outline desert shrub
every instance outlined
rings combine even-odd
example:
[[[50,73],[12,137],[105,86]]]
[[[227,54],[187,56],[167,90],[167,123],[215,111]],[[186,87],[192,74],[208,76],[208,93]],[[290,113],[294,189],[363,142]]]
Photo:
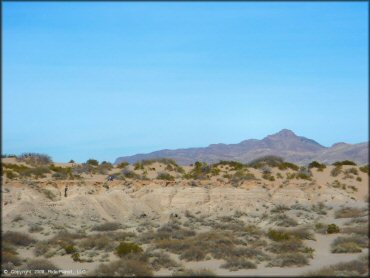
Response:
[[[296,228],[292,230],[290,230],[290,234],[296,238],[303,240],[315,240],[314,235],[311,230],[310,228],[306,227],[299,227],[301,228]]]
[[[1,158],[15,158],[18,157],[14,154],[1,154]]]
[[[34,224],[30,225],[28,232],[29,231],[30,233],[39,232],[43,231],[44,229],[42,226]]]
[[[17,266],[21,265],[21,257],[20,259],[17,252],[14,248],[7,244],[3,244],[2,247],[1,258],[2,266],[6,264],[11,264],[15,266]]]
[[[21,215],[17,215],[13,218],[12,222],[18,222],[22,220],[23,220],[23,217]]]
[[[164,172],[160,172],[159,174],[158,172],[157,179],[164,180],[173,181],[176,179],[173,176],[168,173]]]
[[[300,253],[285,253],[277,255],[273,260],[271,260],[267,265],[267,267],[282,267],[297,266],[301,266],[308,265],[308,260],[305,255],[304,255]]]
[[[149,265],[147,261],[142,259],[141,257],[134,257],[126,256],[117,261],[112,262],[107,264],[100,264],[94,271],[94,276],[112,277],[113,276],[123,277],[130,276],[140,276],[147,277],[153,275],[152,270]]]
[[[277,205],[269,211],[272,213],[282,213],[288,210],[290,210],[290,208],[285,205],[279,205],[281,204]]]
[[[357,226],[351,227],[346,227],[342,229],[342,233],[350,234],[361,235],[365,236],[368,235],[369,231],[369,229],[368,225],[361,225]]]
[[[18,160],[16,161],[24,162],[31,165],[43,165],[52,163],[52,161],[51,157],[45,154],[35,153],[24,153],[22,154],[16,158]]]
[[[114,249],[114,243],[110,237],[106,235],[97,234],[97,235],[88,236],[87,238],[83,239],[78,243],[80,248],[87,250],[94,249],[100,250],[111,251]]]
[[[144,170],[144,166],[141,162],[137,162],[133,164],[134,168],[134,170]]]
[[[275,181],[275,179],[273,175],[269,173],[263,173],[262,176],[262,178],[270,181]]]
[[[278,169],[280,170],[284,170],[289,169],[296,171],[299,169],[299,166],[295,164],[288,162],[282,162],[282,163],[278,165]]]
[[[327,232],[327,225],[319,222],[320,223],[316,223],[314,227],[314,228],[316,232],[322,234],[326,234]]]
[[[369,174],[369,165],[366,165],[359,167],[359,169],[361,172]]]
[[[335,224],[330,224],[327,226],[327,230],[326,230],[328,234],[339,233],[340,231],[339,227]]]
[[[362,180],[362,178],[361,177],[357,177],[356,180],[357,181],[361,182]]]
[[[120,162],[117,166],[117,168],[119,168],[123,169],[129,165],[129,163],[124,161],[125,162]]]
[[[289,240],[291,238],[291,234],[285,231],[281,230],[269,229],[267,235],[271,240],[276,241],[280,241]]]
[[[99,164],[98,160],[94,159],[88,159],[86,162],[86,164],[93,166],[98,166]]]
[[[268,246],[266,250],[272,253],[278,254],[283,253],[292,253],[303,252],[305,247],[302,241],[302,240],[295,238],[290,238],[290,239],[282,241],[272,243],[272,244]]]
[[[362,248],[364,248],[368,247],[368,236],[354,235],[353,236],[347,237],[339,237],[335,239],[331,245],[331,252],[334,253],[358,253],[362,251]]]
[[[77,248],[76,250],[75,246],[71,245],[66,245],[64,246],[63,247],[63,248],[66,252],[68,254],[72,254],[77,252]]]
[[[312,174],[312,173],[309,168],[304,167],[300,167],[298,172],[296,174],[296,178],[298,179],[302,179],[311,180]]]
[[[155,242],[156,246],[163,249],[168,250],[174,253],[181,255],[185,253],[190,256],[186,259],[192,259],[195,257],[191,257],[191,251],[187,251],[196,248],[203,250],[205,254],[210,253],[214,258],[219,259],[227,257],[231,254],[235,244],[239,244],[242,242],[234,237],[230,232],[218,231],[211,231],[207,232],[201,233],[189,238],[181,239],[175,239],[169,240],[165,239],[161,240]],[[202,257],[202,254],[198,255]]]
[[[281,214],[276,214],[271,217],[271,222],[275,222],[276,225],[280,227],[294,227],[298,225],[298,222],[294,219],[290,217],[283,213],[279,213]]]
[[[6,175],[7,178],[11,179],[15,179],[17,177],[17,173],[16,175],[13,171],[9,170],[6,170],[8,171],[3,171]]]
[[[177,276],[188,277],[192,276],[199,277],[207,277],[216,276],[216,274],[210,270],[208,269],[193,270],[191,269],[181,269],[176,271],[171,275],[173,276]]]
[[[354,162],[349,160],[344,160],[342,161],[338,161],[333,163],[332,165],[337,166],[350,165],[354,165],[354,166],[358,165]]]
[[[365,209],[353,208],[349,207],[345,207],[345,208],[340,209],[335,212],[335,218],[346,218],[361,217],[367,215],[367,210]]]
[[[149,260],[150,264],[153,269],[157,271],[163,268],[172,269],[170,268],[178,267],[179,265],[177,262],[170,258],[170,256],[162,251],[158,252],[150,252],[146,254],[150,257]]]
[[[336,177],[342,172],[342,166],[339,165],[335,167],[331,170],[330,174],[331,172],[331,176]]]
[[[230,177],[230,181],[233,186],[237,185],[241,182],[249,180],[255,180],[256,178],[254,174],[253,173],[249,173],[242,169],[243,170],[238,170]]]
[[[324,171],[322,170],[326,168],[326,165],[324,164],[322,164],[316,161],[311,161],[313,162],[309,163],[308,167],[309,169],[313,168],[317,168],[319,172],[320,171]]]
[[[255,269],[257,268],[256,264],[243,258],[239,257],[230,257],[226,259],[226,264],[225,262],[222,266],[221,264],[221,268],[225,268],[230,270],[231,271],[236,271],[240,269]]]
[[[249,163],[248,166],[255,168],[260,168],[264,166],[277,167],[285,161],[281,158],[281,157],[269,155],[270,156],[264,156],[254,160]]]
[[[52,178],[56,179],[57,180],[63,180],[68,178],[68,175],[65,173],[54,173],[53,175],[52,173]]]
[[[58,197],[51,191],[52,190],[46,189],[45,188],[40,191],[49,199],[53,201]]]
[[[48,270],[59,270],[59,268],[49,261],[45,259],[30,259],[26,264],[25,269],[32,270],[43,270],[47,273]]]
[[[200,261],[205,259],[206,255],[206,253],[204,249],[198,246],[192,246],[182,252],[180,256],[181,261],[182,260],[191,261]]]
[[[309,272],[304,276],[333,276],[331,277],[338,276],[350,276],[348,277],[360,276],[368,274],[369,269],[368,264],[368,256],[364,256],[359,258],[358,259],[347,262],[343,262],[327,267],[325,267],[319,270],[313,272]]]
[[[183,228],[179,225],[178,224],[173,222],[170,222],[163,225],[159,228],[158,229],[155,235],[154,234],[155,239],[172,239],[170,238],[177,239],[181,239],[195,235],[195,232],[191,230]]]
[[[40,256],[46,254],[50,248],[50,246],[48,242],[46,241],[40,241],[35,244],[34,252],[33,250],[35,256]]]
[[[3,234],[2,239],[3,242],[19,246],[28,246],[36,242],[36,240],[24,233],[12,231],[8,231]]]
[[[104,161],[100,163],[97,168],[97,172],[100,174],[106,174],[111,170],[113,169],[113,165],[110,162]]]
[[[143,251],[141,247],[138,245],[134,243],[128,242],[122,242],[117,246],[116,250],[116,254],[120,257],[122,257],[128,254],[133,253],[139,253]]]
[[[204,179],[208,178],[208,174],[210,174],[212,169],[211,165],[210,167],[207,163],[198,161],[194,163],[194,166],[192,170],[188,173],[183,175],[184,178],[189,179]]]
[[[122,169],[122,175],[127,178],[138,179],[141,177],[133,171],[132,171],[128,169],[124,169],[123,171]]]
[[[345,174],[349,174],[358,175],[358,171],[355,167],[351,167],[351,168],[345,170],[344,172]]]
[[[116,222],[109,222],[105,223],[93,226],[91,229],[93,231],[114,231],[122,228],[122,225],[120,223]]]
[[[243,169],[246,165],[243,164],[239,162],[235,161],[227,161],[221,160],[221,161],[215,164],[212,165],[215,167],[216,167],[220,165],[226,165],[230,166],[233,170],[239,170]]]
[[[327,214],[327,210],[330,208],[324,204],[325,203],[320,202],[315,205],[315,204],[312,205],[311,210],[316,213],[321,215],[325,215]]]
[[[69,245],[74,245],[74,240],[79,239],[85,238],[86,236],[85,234],[81,233],[71,233],[67,231],[60,231],[60,232],[47,241],[50,245],[58,245],[62,247]]]

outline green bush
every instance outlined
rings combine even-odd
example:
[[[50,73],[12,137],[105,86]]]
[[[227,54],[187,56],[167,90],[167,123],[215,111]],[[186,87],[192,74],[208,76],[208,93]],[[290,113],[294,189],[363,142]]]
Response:
[[[116,222],[109,222],[105,223],[96,225],[91,228],[92,231],[114,231],[122,228],[122,225],[120,223]]]
[[[67,254],[72,254],[77,252],[76,248],[72,245],[67,245],[62,248],[66,251]]]
[[[99,164],[98,160],[92,159],[88,159],[86,162],[86,164],[93,166],[98,166]]]
[[[329,224],[327,228],[327,232],[328,234],[339,233],[340,231],[339,227],[335,224]]]
[[[296,171],[299,169],[299,166],[295,164],[288,162],[282,162],[278,167],[279,170],[283,170],[290,169]]]
[[[173,181],[176,179],[173,176],[168,173],[164,172],[160,172],[162,173],[158,173],[157,178],[157,179],[164,180]]]
[[[133,253],[140,253],[143,251],[141,247],[138,245],[134,243],[128,242],[122,242],[117,246],[116,250],[116,254],[120,257],[122,257],[128,254]]]
[[[8,231],[3,234],[2,239],[3,242],[19,246],[28,246],[36,242],[37,241],[24,233],[12,231]]]
[[[366,165],[359,167],[359,169],[361,172],[369,174],[369,165]]]
[[[256,264],[241,257],[230,257],[226,259],[226,263],[220,266],[221,268],[225,268],[230,270],[231,271],[236,271],[240,269],[255,269],[257,268]]]
[[[300,253],[288,253],[284,254],[280,254],[276,256],[273,260],[268,263],[267,267],[278,267],[297,266],[301,266],[308,265],[308,260],[305,255],[304,255]]]
[[[221,160],[221,161],[217,163],[212,165],[213,167],[217,167],[219,165],[226,165],[230,166],[233,170],[239,170],[243,169],[246,165],[243,164],[239,162],[235,161],[227,161]]]
[[[308,166],[309,169],[313,168],[317,168],[319,172],[320,171],[323,171],[324,168],[325,170],[326,166],[325,164],[322,164],[316,161],[312,161]]]
[[[291,235],[287,232],[279,230],[269,229],[267,235],[271,240],[276,241],[280,241],[289,240],[291,237]]]
[[[73,253],[71,257],[72,257],[73,261],[77,262],[81,262],[80,255],[79,253]]]
[[[361,217],[367,215],[368,212],[366,208],[362,209],[357,208],[353,207],[345,207],[340,209],[335,212],[335,218],[348,218]]]
[[[28,164],[35,165],[44,165],[52,163],[52,161],[51,157],[45,154],[35,153],[24,153],[17,157],[17,161],[24,162]]]
[[[124,162],[119,163],[117,166],[117,168],[121,168],[122,169],[128,166],[129,164],[129,163],[124,161]]]
[[[335,177],[339,175],[342,171],[342,166],[338,165],[336,167],[331,170],[331,176]]]
[[[342,161],[338,161],[333,163],[332,165],[337,166],[350,165],[354,165],[354,166],[358,165],[354,162],[349,160],[344,160]]]

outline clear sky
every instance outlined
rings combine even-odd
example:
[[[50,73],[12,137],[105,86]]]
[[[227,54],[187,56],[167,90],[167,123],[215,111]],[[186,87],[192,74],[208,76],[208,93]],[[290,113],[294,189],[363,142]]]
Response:
[[[67,161],[71,159],[81,162],[90,158],[113,161],[120,156],[166,149],[207,146],[212,143],[235,143],[252,138],[261,139],[284,128],[292,129],[296,134],[313,139],[326,146],[339,141],[354,143],[368,141],[368,3],[282,2],[275,3],[221,2],[208,3],[168,2],[111,3],[91,2],[37,3],[3,2],[3,36],[2,147],[3,153],[41,152],[49,154],[56,161]]]

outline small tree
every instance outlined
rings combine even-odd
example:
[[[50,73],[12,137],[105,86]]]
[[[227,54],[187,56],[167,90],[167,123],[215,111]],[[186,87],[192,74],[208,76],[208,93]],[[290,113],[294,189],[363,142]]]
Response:
[[[99,162],[97,160],[93,159],[88,159],[86,162],[88,165],[97,166],[99,165]]]

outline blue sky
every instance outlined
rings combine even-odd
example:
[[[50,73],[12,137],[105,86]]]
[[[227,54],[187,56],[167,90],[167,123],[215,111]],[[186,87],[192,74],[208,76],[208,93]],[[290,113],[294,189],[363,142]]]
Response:
[[[235,143],[252,138],[261,139],[284,128],[292,129],[296,134],[313,139],[326,146],[339,141],[358,143],[368,140],[368,3],[280,2],[276,3],[220,2],[197,3],[183,2],[140,2],[32,3],[8,2],[3,4],[3,104],[2,111],[3,123],[2,153],[40,152],[50,154],[55,161],[67,161],[71,159],[81,162],[90,158],[113,161],[119,156],[148,152],[160,149],[207,146],[212,143]]]

